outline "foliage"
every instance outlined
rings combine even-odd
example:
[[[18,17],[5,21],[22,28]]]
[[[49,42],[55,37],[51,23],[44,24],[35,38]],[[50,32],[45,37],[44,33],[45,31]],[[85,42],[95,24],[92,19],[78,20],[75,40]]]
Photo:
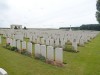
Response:
[[[79,30],[81,28],[79,27],[71,27],[72,30]],[[71,28],[69,27],[61,27],[58,29],[64,29],[69,30]]]
[[[24,26],[24,30],[27,30],[26,26],[25,28]]]
[[[100,31],[100,24],[84,24],[86,25],[82,25],[79,27],[72,27],[71,29],[74,30],[95,30]],[[62,27],[58,29],[64,29],[68,30],[71,28],[67,27]]]
[[[13,51],[17,51],[18,50],[17,47],[11,47],[12,52]]]
[[[97,9],[96,16],[97,21],[100,23],[100,0],[97,0],[97,4],[96,5]]]
[[[89,25],[84,25],[80,26],[80,30],[96,30],[100,31],[100,25],[98,24],[87,24]]]
[[[16,25],[14,29],[18,29]]]

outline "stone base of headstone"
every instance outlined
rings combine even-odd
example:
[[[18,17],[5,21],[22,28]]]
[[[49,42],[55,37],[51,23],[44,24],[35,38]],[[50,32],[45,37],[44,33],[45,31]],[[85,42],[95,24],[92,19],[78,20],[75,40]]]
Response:
[[[55,65],[55,61],[54,60],[50,60],[46,59],[46,63],[48,64]]]
[[[64,67],[64,64],[62,62],[58,62],[51,60],[46,59],[46,63],[49,64],[60,67]]]
[[[22,51],[23,50],[18,50],[18,53],[21,53]]]
[[[26,52],[26,49],[22,49],[21,52],[22,54]]]
[[[65,65],[61,62],[59,62],[55,61],[55,66],[62,67]]]
[[[41,54],[40,56],[40,54],[36,54],[35,57],[36,59],[40,59]]]
[[[32,57],[32,53],[29,53],[28,51],[28,56]]]
[[[86,45],[79,44],[78,46],[84,47]]]
[[[26,49],[22,49],[22,51],[26,51]]]

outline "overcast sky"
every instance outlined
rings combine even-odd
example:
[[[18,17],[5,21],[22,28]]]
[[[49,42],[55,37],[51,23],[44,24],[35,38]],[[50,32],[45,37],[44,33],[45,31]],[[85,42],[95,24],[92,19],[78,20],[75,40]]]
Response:
[[[26,26],[28,28],[54,28],[65,27],[69,27],[70,25],[75,26],[79,26],[83,24],[97,24],[96,17],[95,19],[96,5],[96,0],[0,0],[0,27],[10,27],[11,24],[16,24],[23,25],[23,27]]]

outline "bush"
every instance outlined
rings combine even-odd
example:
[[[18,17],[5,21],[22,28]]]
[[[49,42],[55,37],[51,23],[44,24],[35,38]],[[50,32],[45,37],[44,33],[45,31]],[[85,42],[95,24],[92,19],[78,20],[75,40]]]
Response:
[[[11,47],[11,51],[17,51],[18,50],[17,47]]]

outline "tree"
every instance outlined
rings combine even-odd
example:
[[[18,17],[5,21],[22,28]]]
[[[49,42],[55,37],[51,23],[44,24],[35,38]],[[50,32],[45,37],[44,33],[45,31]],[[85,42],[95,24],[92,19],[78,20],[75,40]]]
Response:
[[[28,28],[24,27],[25,30]]]
[[[96,18],[97,20],[100,24],[100,0],[97,0],[96,9],[97,7]]]
[[[14,29],[18,29],[16,25]]]

